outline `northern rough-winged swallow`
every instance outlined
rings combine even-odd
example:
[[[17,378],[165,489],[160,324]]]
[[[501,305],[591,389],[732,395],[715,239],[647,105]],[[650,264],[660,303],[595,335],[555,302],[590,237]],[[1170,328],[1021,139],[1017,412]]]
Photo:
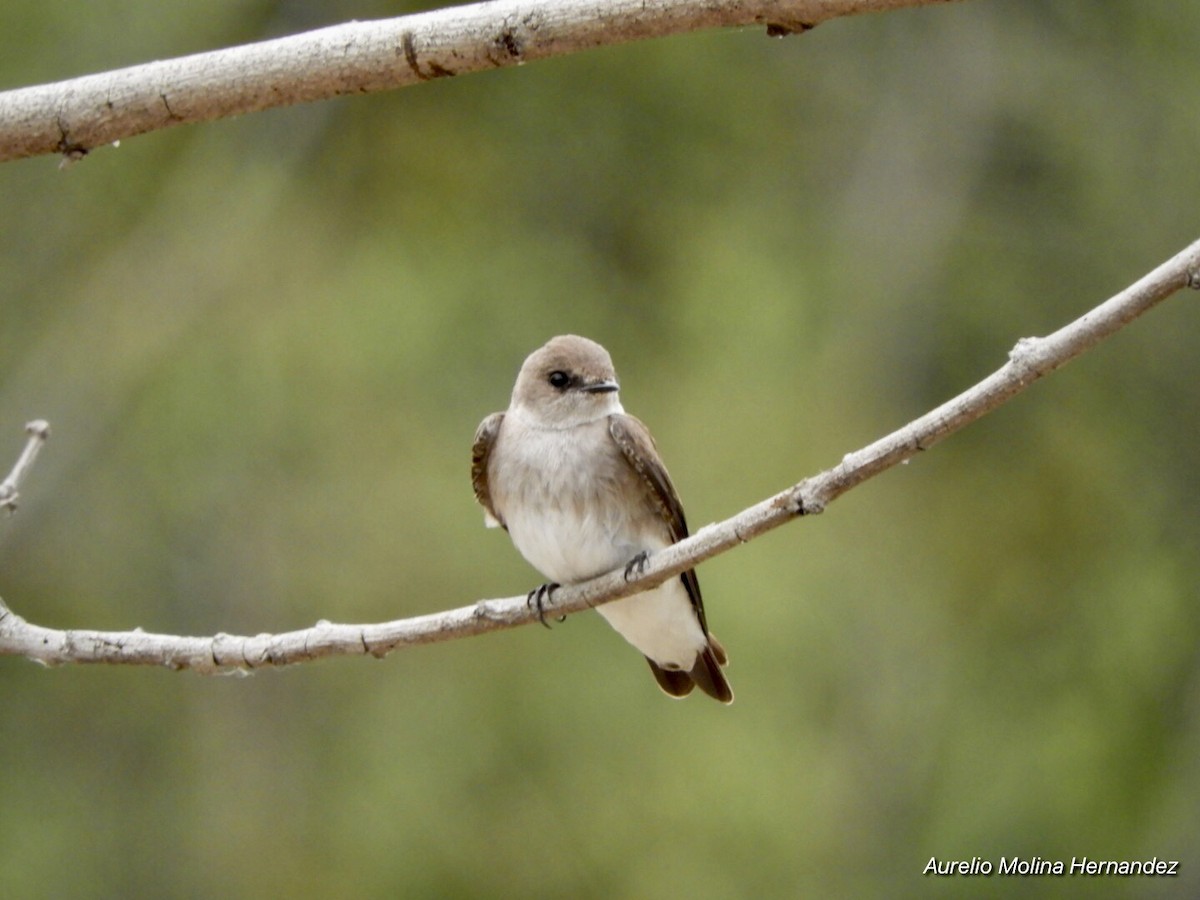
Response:
[[[583,581],[625,565],[627,575],[645,562],[646,556],[688,536],[683,508],[649,431],[639,419],[626,414],[618,398],[618,383],[610,356],[602,346],[584,337],[557,336],[524,360],[507,411],[485,417],[474,436],[472,484],[488,525],[505,527],[522,556],[552,582],[538,591],[539,596],[559,585]],[[684,697],[695,687],[728,704],[734,696],[720,668],[728,662],[723,648],[708,631],[697,576],[689,570],[651,590],[597,607],[597,611],[630,643],[645,655],[660,687],[672,697]]]

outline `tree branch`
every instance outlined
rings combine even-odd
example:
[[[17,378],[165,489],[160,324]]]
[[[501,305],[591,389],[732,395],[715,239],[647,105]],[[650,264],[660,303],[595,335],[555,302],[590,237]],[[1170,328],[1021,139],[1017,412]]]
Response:
[[[54,152],[67,160],[79,159],[96,147],[172,125],[201,122],[294,104],[403,87],[428,80],[515,65],[599,47],[718,27],[764,25],[772,36],[805,31],[828,19],[862,13],[951,2],[947,0],[495,0],[372,22],[354,22],[288,37],[0,93],[0,162]]]
[[[12,512],[16,510],[20,484],[32,466],[42,445],[49,438],[49,424],[43,420],[37,420],[27,423],[25,431],[29,436],[26,445],[10,473],[0,484],[0,508],[5,508]]]
[[[838,465],[805,480],[721,522],[703,527],[693,536],[651,556],[641,575],[626,580],[622,569],[583,583],[558,589],[543,605],[548,615],[577,612],[648,589],[696,565],[802,515],[818,513],[849,489],[930,447],[1016,396],[1038,380],[1106,339],[1175,292],[1186,287],[1200,290],[1200,244],[1199,240],[1115,296],[1047,337],[1020,339],[1003,367],[962,394],[861,450],[846,455]],[[274,635],[193,637],[150,634],[139,629],[129,632],[51,629],[29,624],[0,603],[0,655],[20,655],[47,664],[76,663],[148,664],[212,673],[285,665],[338,655],[384,655],[399,647],[447,640],[530,624],[539,618],[524,596],[480,601],[458,609],[380,624],[348,625],[323,621],[311,628]]]

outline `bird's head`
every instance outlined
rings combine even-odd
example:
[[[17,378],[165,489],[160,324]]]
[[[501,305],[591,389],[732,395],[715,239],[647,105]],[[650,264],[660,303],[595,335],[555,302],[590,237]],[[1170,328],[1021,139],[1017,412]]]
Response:
[[[599,419],[622,410],[618,397],[618,383],[610,355],[601,345],[586,338],[574,335],[556,336],[528,356],[521,368],[512,395],[512,409],[526,415],[535,423],[545,428],[567,428]]]

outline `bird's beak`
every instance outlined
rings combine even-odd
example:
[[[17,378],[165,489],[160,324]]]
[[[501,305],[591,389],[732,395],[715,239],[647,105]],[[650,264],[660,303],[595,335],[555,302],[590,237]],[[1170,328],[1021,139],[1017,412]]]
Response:
[[[589,393],[606,393],[618,391],[619,387],[618,382],[611,380],[606,380],[589,384],[583,386],[582,390]]]

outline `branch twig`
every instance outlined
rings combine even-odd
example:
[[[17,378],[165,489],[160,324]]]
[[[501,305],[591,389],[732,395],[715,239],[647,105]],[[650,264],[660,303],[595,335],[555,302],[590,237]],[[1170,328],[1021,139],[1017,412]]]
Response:
[[[10,473],[0,484],[0,508],[4,508],[12,512],[16,510],[20,484],[32,466],[41,447],[49,437],[49,424],[43,420],[35,420],[27,423],[25,430],[29,436],[27,443]]]
[[[1016,396],[1037,380],[1090,349],[1181,288],[1200,289],[1200,244],[1199,240],[1131,286],[1049,336],[1019,340],[1003,367],[965,392],[869,446],[845,456],[840,464],[793,486],[650,557],[642,574],[627,581],[621,569],[578,585],[561,587],[543,606],[548,615],[576,612],[645,590],[801,515],[818,513],[849,489],[930,447]],[[363,626],[321,622],[311,628],[276,635],[192,637],[149,634],[138,629],[130,632],[49,629],[29,624],[0,604],[0,655],[19,655],[48,664],[73,663],[152,664],[207,673],[226,672],[291,664],[337,655],[384,655],[398,647],[448,640],[529,624],[539,617],[523,596],[479,601],[468,607],[407,619]]]
[[[201,122],[305,102],[403,87],[434,79],[517,65],[599,47],[719,27],[763,25],[772,36],[805,31],[826,20],[861,13],[952,2],[945,0],[593,0],[494,0],[372,22],[353,22],[293,36],[0,93],[0,162],[48,153],[62,153],[65,162],[81,158],[93,148],[172,125]]]

